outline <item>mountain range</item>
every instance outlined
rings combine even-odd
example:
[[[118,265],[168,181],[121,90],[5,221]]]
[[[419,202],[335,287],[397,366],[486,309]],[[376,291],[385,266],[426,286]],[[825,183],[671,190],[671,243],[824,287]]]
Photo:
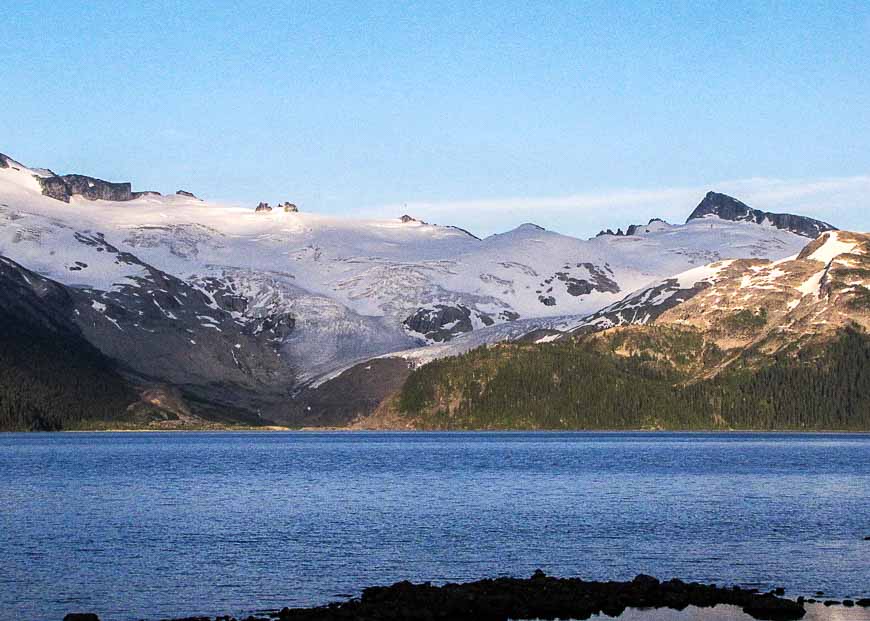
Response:
[[[870,279],[867,238],[803,216],[758,211],[726,195],[708,192],[683,225],[656,220],[581,240],[528,224],[482,239],[456,227],[428,224],[404,213],[391,220],[357,220],[308,213],[287,201],[275,208],[211,204],[184,190],[167,196],[83,175],[58,175],[0,154],[0,378],[0,428],[26,429],[253,425],[322,426],[432,426],[431,416],[405,394],[435,369],[459,363],[475,352],[499,352],[506,346],[535,352],[574,346],[628,331],[692,330],[723,354],[714,366],[699,365],[679,381],[716,375],[750,350],[768,355],[866,330]]]

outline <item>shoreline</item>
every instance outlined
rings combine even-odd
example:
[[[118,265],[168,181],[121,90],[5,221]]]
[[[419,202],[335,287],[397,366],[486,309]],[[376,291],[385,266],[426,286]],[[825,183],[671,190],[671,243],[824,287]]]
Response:
[[[807,614],[807,604],[842,609],[870,609],[870,598],[854,600],[821,600],[799,597],[793,600],[785,597],[783,588],[767,592],[733,586],[723,587],[673,579],[664,582],[642,573],[630,581],[585,581],[579,578],[549,577],[539,569],[529,578],[497,578],[435,586],[428,582],[416,584],[406,581],[387,586],[365,587],[359,597],[319,606],[262,611],[240,618],[229,615],[214,616],[214,621],[335,621],[349,619],[427,621],[446,619],[458,621],[499,621],[539,619],[587,619],[596,614],[619,618],[626,610],[669,609],[680,612],[690,606],[702,609],[721,605],[735,607],[753,619],[765,621],[797,621]],[[63,621],[100,621],[95,613],[69,613]],[[212,621],[209,616],[188,616],[165,621]]]
[[[384,429],[369,429],[350,427],[304,427],[298,428],[275,425],[236,427],[172,428],[117,428],[95,429],[69,429],[49,431],[28,431],[0,430],[0,434],[52,435],[58,434],[147,433],[163,434],[173,433],[297,433],[374,434],[378,433],[401,434],[512,434],[649,434],[681,434],[690,435],[713,434],[725,435],[736,434],[781,435],[870,435],[870,430],[839,430],[835,429],[813,430],[801,430],[779,429],[770,430],[752,429],[552,429]]]

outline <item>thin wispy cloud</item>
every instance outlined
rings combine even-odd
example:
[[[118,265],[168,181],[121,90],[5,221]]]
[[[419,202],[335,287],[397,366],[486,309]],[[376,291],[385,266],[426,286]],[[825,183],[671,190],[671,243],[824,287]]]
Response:
[[[405,213],[430,222],[461,226],[482,235],[505,231],[525,222],[533,222],[560,232],[584,237],[593,235],[603,228],[616,228],[658,217],[674,222],[683,222],[709,189],[727,193],[758,209],[799,214],[826,220],[839,227],[864,231],[870,229],[870,175],[809,180],[792,180],[759,178],[725,181],[695,186],[640,189],[617,189],[560,196],[491,198],[448,201],[413,201],[383,205],[366,210],[365,215],[372,217],[396,217]]]

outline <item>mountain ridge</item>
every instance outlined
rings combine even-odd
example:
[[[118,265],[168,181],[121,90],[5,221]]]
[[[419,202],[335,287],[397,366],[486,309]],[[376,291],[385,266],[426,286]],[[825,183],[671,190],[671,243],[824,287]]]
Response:
[[[58,177],[48,170],[28,168],[3,155],[0,170],[0,254],[64,288],[77,302],[79,330],[105,355],[140,377],[139,388],[176,387],[178,399],[190,401],[189,411],[244,410],[248,420],[298,425],[313,421],[336,421],[365,414],[378,404],[380,393],[363,390],[367,367],[376,369],[384,386],[395,387],[385,374],[404,375],[408,367],[498,341],[521,338],[538,329],[540,338],[558,339],[595,313],[625,301],[631,292],[716,261],[782,259],[800,254],[807,242],[803,236],[763,223],[706,216],[678,226],[660,222],[632,229],[633,235],[579,240],[528,223],[482,240],[453,227],[430,225],[410,217],[383,220],[353,220],[283,209],[257,213],[254,207],[218,206],[185,193],[170,195],[132,191],[128,200],[110,200],[93,177],[84,177],[84,194],[69,192],[68,201],[46,196],[41,179]],[[343,389],[360,408],[342,409],[327,391]],[[385,363],[367,361],[393,358],[405,362]]]
[[[725,220],[738,221],[748,221],[760,224],[768,223],[772,226],[814,239],[824,232],[837,229],[825,222],[804,216],[768,212],[751,208],[737,199],[727,195],[709,191],[688,218],[686,222],[713,215]]]

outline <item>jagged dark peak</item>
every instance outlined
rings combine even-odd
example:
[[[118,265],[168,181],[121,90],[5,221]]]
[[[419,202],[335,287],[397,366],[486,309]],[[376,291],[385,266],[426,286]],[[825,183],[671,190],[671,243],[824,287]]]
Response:
[[[4,154],[0,152],[0,168],[8,168],[9,166],[8,161],[10,158]]]
[[[712,215],[724,220],[752,222],[758,224],[769,224],[777,228],[814,239],[824,232],[838,229],[828,223],[807,217],[790,214],[778,214],[754,209],[742,202],[725,194],[709,191],[689,217],[687,222]]]

